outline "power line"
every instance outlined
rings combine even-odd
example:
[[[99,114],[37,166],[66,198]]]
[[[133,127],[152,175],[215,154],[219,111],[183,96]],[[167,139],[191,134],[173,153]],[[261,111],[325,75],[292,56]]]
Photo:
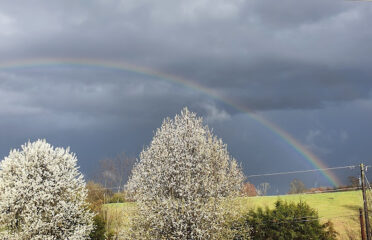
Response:
[[[360,187],[347,187],[347,188],[329,189],[324,190],[312,191],[305,192],[294,194],[289,194],[273,195],[269,195],[265,197],[277,197],[291,195],[311,194],[323,193],[338,192],[342,192],[356,190],[360,190]],[[89,190],[97,191],[102,190],[109,190],[114,189],[118,189],[121,187],[116,187],[108,188],[100,187],[102,188],[96,187],[98,188],[89,188]],[[122,187],[121,189],[123,189]]]
[[[370,184],[366,175],[365,174],[365,179],[368,186],[369,191],[366,191],[366,194],[369,194],[371,200],[372,198],[372,189]],[[367,197],[367,201],[368,203],[368,199]],[[367,210],[370,211],[372,210]]]
[[[369,189],[372,190],[370,184],[366,175],[365,174],[365,179],[367,183]]]
[[[249,175],[245,177],[248,178],[259,177],[264,176],[270,176],[283,175],[301,173],[305,173],[321,171],[337,170],[344,169],[348,169],[352,170],[359,166],[357,165],[350,165],[346,166],[334,167],[327,168],[323,168],[304,170],[291,171],[283,172],[268,173]],[[336,189],[321,191],[316,191],[316,193],[328,192],[337,191],[350,190],[355,189],[359,189],[359,187],[357,188],[350,188]],[[123,189],[123,186],[115,186],[113,187],[102,187],[92,188],[95,189],[103,189],[110,190],[119,189]],[[371,165],[367,165],[366,168],[371,167]],[[307,193],[315,193],[313,192],[304,192]]]
[[[336,170],[341,169],[348,169],[346,168],[353,169],[354,169],[358,166],[354,165],[349,165],[351,166],[334,167],[328,168],[324,168],[305,170],[291,171],[285,172],[267,173],[262,174],[258,174],[246,176],[246,178],[258,177],[265,176],[283,175],[300,173],[304,173],[320,171]]]
[[[293,195],[313,194],[324,193],[338,192],[342,192],[356,190],[360,190],[360,187],[351,187],[347,188],[331,189],[330,189],[315,191],[301,192],[303,193],[290,194],[272,195],[268,195],[264,197],[281,197],[290,195],[294,196]],[[251,196],[254,197],[263,197],[261,196]]]

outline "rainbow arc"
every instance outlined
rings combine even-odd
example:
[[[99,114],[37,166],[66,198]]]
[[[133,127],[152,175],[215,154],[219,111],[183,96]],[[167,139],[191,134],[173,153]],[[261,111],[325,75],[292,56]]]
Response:
[[[269,120],[245,107],[227,98],[222,96],[212,89],[208,88],[197,83],[180,77],[165,73],[158,72],[151,69],[123,62],[92,59],[60,58],[43,58],[41,59],[31,59],[11,61],[4,62],[0,62],[0,70],[7,70],[23,68],[28,68],[54,66],[73,66],[90,67],[108,69],[125,71],[143,75],[170,82],[198,91],[226,104],[240,112],[245,113],[252,119],[276,135],[316,168],[324,169],[328,168],[325,163],[287,132]],[[323,170],[322,173],[330,183],[336,186],[340,186],[341,182],[333,172],[327,170]]]

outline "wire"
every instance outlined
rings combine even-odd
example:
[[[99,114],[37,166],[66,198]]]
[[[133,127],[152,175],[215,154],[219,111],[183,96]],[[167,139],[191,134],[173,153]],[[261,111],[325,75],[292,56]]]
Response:
[[[365,179],[369,189],[372,190],[371,187],[370,183],[369,182],[367,177],[366,176],[365,174],[364,177],[365,175]]]
[[[283,175],[289,174],[302,173],[312,172],[321,171],[333,170],[340,169],[344,169],[348,168],[351,169],[355,169],[356,165],[352,165],[348,166],[337,167],[325,168],[317,169],[303,170],[295,171],[281,172],[271,173],[259,174],[251,175],[247,176],[247,178],[256,177],[266,176]]]
[[[293,196],[294,195],[312,194],[325,193],[338,192],[342,192],[355,190],[359,190],[362,188],[358,187],[349,187],[351,188],[346,188],[332,189],[320,191],[311,191],[299,193],[291,194],[272,195],[270,195],[264,196],[267,197],[279,197],[291,195]],[[251,196],[254,197],[263,197],[261,196]]]
[[[347,188],[343,188],[331,189],[326,190],[312,191],[305,192],[293,194],[290,195],[303,194],[312,194],[319,193],[336,192],[341,192],[346,191],[357,190],[362,189],[359,187],[351,187]],[[107,190],[116,189],[120,189],[120,187],[105,188],[103,187],[98,187],[96,188],[89,188],[89,190],[99,191],[100,190]],[[280,195],[267,195],[270,196],[280,196],[289,195],[287,194],[284,194]],[[122,186],[121,189],[123,189]]]
[[[256,177],[267,176],[284,175],[289,174],[304,173],[320,171],[336,170],[343,169],[350,169],[350,170],[354,169],[360,165],[350,165],[348,166],[344,166],[327,168],[323,168],[306,170],[302,170],[283,172],[269,173],[259,174],[249,175],[245,177],[247,178],[251,178]],[[105,189],[110,190],[117,189],[121,189],[124,187],[122,186],[117,186],[115,187],[98,187],[95,189]],[[339,189],[336,190],[318,191],[316,193],[329,192],[334,191],[338,191]],[[352,189],[358,189],[356,188],[346,188],[343,190]],[[366,165],[365,168],[371,167],[371,165]],[[313,193],[315,192],[304,192],[307,193]],[[90,188],[93,189],[95,188]]]
[[[372,189],[370,184],[366,175],[364,175],[365,177],[366,182],[368,186],[367,189],[368,187],[369,191],[366,191],[367,197],[368,195],[369,193],[369,198],[367,198],[367,201],[368,203],[368,199],[372,199]]]

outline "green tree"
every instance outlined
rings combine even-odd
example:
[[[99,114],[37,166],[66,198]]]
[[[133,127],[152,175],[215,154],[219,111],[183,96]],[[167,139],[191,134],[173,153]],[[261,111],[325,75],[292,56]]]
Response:
[[[302,193],[306,191],[306,187],[304,183],[300,180],[299,179],[295,179],[290,183],[290,187],[289,194],[295,194]]]
[[[105,221],[101,215],[96,215],[93,219],[94,230],[91,232],[90,236],[89,236],[91,240],[104,240],[106,239],[105,234],[106,233],[105,226],[106,225]]]
[[[252,239],[257,240],[300,240],[307,239],[330,240],[336,239],[337,235],[331,222],[329,222],[322,224],[319,222],[318,213],[304,202],[294,203],[290,203],[279,200],[275,204],[275,208],[270,210],[267,206],[265,209],[261,208],[249,212],[238,221],[235,222],[232,227],[236,232],[234,240]],[[251,236],[249,238],[245,236]]]

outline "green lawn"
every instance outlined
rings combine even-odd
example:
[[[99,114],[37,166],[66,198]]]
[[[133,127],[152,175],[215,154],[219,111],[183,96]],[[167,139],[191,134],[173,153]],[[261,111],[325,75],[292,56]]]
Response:
[[[362,205],[362,196],[361,191],[351,191],[347,192],[328,193],[308,194],[286,195],[278,197],[279,196],[249,197],[244,197],[238,198],[231,203],[241,212],[245,212],[253,208],[260,207],[273,207],[275,201],[279,198],[283,200],[297,202],[302,200],[309,204],[312,207],[318,210],[319,216],[324,221],[331,220],[334,224],[336,231],[340,233],[340,239],[350,239],[350,236],[355,236],[351,239],[360,239],[359,211],[358,210]],[[106,207],[108,210],[108,216],[112,219],[117,219],[121,224],[114,224],[116,228],[124,227],[127,225],[130,214],[135,208],[135,203],[121,203],[117,204],[107,204]]]
[[[278,197],[276,196],[241,198],[237,199],[237,204],[241,206],[247,206],[246,210],[253,207],[273,207],[275,201],[279,198],[284,200],[297,202],[302,200],[318,211],[319,217],[321,217],[323,221],[331,220],[334,224],[336,231],[340,233],[340,239],[350,239],[349,235],[354,235],[356,239],[360,239],[359,210],[358,210],[363,204],[361,191],[350,191],[346,192],[329,193],[307,194],[286,195]]]

